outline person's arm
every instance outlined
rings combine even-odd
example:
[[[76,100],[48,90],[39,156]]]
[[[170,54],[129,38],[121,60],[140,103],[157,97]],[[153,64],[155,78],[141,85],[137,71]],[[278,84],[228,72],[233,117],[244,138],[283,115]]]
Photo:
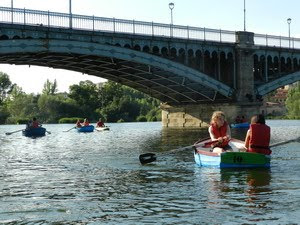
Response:
[[[245,140],[245,148],[248,149],[249,147],[249,145],[251,133],[250,128],[247,132]]]
[[[231,130],[229,125],[227,125],[227,128],[226,135],[225,139],[231,139]],[[223,138],[224,138],[224,137],[223,136]]]
[[[218,140],[218,138],[216,138],[212,131],[212,127],[210,126],[208,129],[209,134],[212,141]]]

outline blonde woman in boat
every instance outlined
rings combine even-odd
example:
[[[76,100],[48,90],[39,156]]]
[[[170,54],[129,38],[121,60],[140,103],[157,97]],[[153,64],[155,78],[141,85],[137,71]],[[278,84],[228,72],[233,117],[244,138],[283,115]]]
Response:
[[[209,134],[212,141],[216,141],[216,143],[212,145],[212,151],[216,153],[221,153],[225,151],[232,151],[232,149],[229,145],[229,142],[231,138],[231,132],[230,127],[226,120],[224,112],[220,111],[216,111],[212,114],[210,126],[208,129]]]

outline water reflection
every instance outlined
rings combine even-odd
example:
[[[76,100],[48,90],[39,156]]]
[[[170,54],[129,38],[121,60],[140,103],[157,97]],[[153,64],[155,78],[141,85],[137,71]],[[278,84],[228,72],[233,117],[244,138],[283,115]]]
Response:
[[[171,146],[176,148],[180,146],[186,146],[193,145],[197,140],[205,138],[209,136],[207,128],[181,128],[183,129],[177,128],[172,128],[174,129],[167,128],[163,128],[162,131],[162,135],[161,144],[165,146]]]
[[[267,169],[228,169],[202,168],[195,165],[192,151],[179,151],[169,155],[169,150],[193,144],[197,140],[208,136],[207,129],[162,129],[160,123],[123,123],[121,124],[111,124],[110,132],[94,132],[90,134],[80,134],[74,131],[66,132],[73,125],[46,125],[52,134],[38,139],[31,139],[18,134],[6,136],[4,132],[21,129],[17,126],[0,126],[0,176],[3,180],[0,184],[0,223],[23,224],[42,224],[40,217],[47,224],[175,224],[243,224],[247,223],[282,224],[293,224],[300,221],[299,189],[300,185],[299,174],[300,170],[299,163],[300,158],[299,143],[291,143],[285,146],[280,146],[273,150],[271,166],[272,171]],[[291,135],[298,137],[300,135],[299,124],[294,121],[288,125],[279,122],[275,127],[271,123],[273,142],[291,139]],[[147,152],[154,152],[161,157],[154,163],[143,166],[139,163],[138,155]],[[232,129],[232,137],[243,139],[246,131]]]
[[[254,170],[249,170],[247,177],[248,188],[246,191],[247,196],[248,194],[247,202],[250,203],[254,204],[255,207],[266,207],[268,202],[264,197],[264,195],[272,193],[271,192],[270,184],[271,178],[271,174],[270,169],[256,169]]]

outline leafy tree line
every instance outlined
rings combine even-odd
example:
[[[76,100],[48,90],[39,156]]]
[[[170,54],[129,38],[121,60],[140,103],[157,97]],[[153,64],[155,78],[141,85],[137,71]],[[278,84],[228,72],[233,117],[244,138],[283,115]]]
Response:
[[[90,81],[82,81],[78,84],[69,86],[69,93],[58,93],[56,80],[52,82],[48,80],[45,83],[41,94],[27,94],[18,86],[11,82],[7,74],[0,72],[0,123],[17,123],[21,121],[25,121],[35,116],[44,123],[57,123],[63,118],[87,118],[91,121],[97,121],[99,117],[103,118],[105,122],[114,122],[153,121],[161,120],[161,112],[159,108],[159,101],[131,88],[109,81],[105,83],[98,85]]]
[[[297,82],[297,83],[293,88],[289,89],[288,96],[285,103],[288,111],[287,118],[290,119],[300,119],[300,82]]]

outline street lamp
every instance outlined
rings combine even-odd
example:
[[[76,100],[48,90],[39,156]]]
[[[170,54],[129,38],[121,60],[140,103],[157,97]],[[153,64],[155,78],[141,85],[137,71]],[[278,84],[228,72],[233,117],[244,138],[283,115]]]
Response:
[[[172,3],[169,3],[169,7],[171,11],[171,23],[173,26],[173,11],[172,11],[174,8],[174,3],[170,2]]]
[[[244,0],[244,31],[246,31],[246,0]]]
[[[170,30],[171,28],[170,32],[170,36],[173,37],[173,15],[174,3],[170,2],[172,3],[169,3],[169,7],[171,11],[171,25]]]
[[[11,0],[11,20],[13,24],[13,0]]]
[[[72,0],[69,0],[69,26],[71,30],[72,27]]]
[[[288,18],[287,20],[288,26],[288,30],[289,44],[289,49],[290,47],[290,30],[291,18]]]

